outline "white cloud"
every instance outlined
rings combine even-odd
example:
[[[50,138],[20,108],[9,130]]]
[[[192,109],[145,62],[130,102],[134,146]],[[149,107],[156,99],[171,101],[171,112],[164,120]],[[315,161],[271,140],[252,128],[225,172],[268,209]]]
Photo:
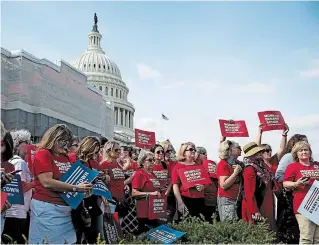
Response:
[[[319,132],[319,114],[312,114],[304,116],[293,118],[291,121],[290,125],[296,129],[301,130],[316,130],[316,128]]]
[[[138,74],[141,80],[151,80],[155,81],[161,76],[160,72],[145,64],[141,63],[139,64],[136,65],[136,66]]]
[[[177,82],[172,82],[169,84],[163,86],[164,89],[175,89],[183,87],[185,84],[186,83],[179,81],[175,81]]]
[[[244,93],[270,93],[275,91],[276,90],[276,86],[272,83],[268,84],[264,83],[247,83],[249,84],[244,84],[239,86],[235,86],[233,89],[234,91]]]
[[[310,67],[306,70],[300,73],[301,77],[313,79],[314,78],[319,78],[319,59],[316,59],[312,60]]]

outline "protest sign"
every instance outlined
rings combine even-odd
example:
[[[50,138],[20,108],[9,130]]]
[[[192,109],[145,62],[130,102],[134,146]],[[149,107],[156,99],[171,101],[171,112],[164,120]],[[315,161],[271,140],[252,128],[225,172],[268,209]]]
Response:
[[[1,210],[2,210],[6,201],[8,196],[6,192],[1,192]]]
[[[150,149],[152,145],[154,145],[156,141],[155,140],[155,132],[151,132],[138,129],[135,129],[135,143],[136,147],[138,147],[144,149]]]
[[[101,196],[104,197],[109,200],[112,200],[112,195],[108,188],[102,180],[97,180],[92,187],[92,194],[97,196]]]
[[[163,192],[160,198],[157,196],[153,195],[149,196],[148,219],[152,220],[155,219],[166,218],[167,202],[167,197]]]
[[[228,120],[224,120],[220,119],[219,122],[222,136],[225,137],[249,137],[249,136],[245,121],[244,120],[232,121]]]
[[[217,178],[217,165],[214,161],[208,160],[204,160],[203,162],[203,166],[204,168],[208,173],[211,178]]]
[[[298,212],[316,224],[319,225],[319,181],[315,180],[306,195],[298,209]]]
[[[262,128],[263,131],[279,130],[283,130],[286,128],[284,119],[280,111],[265,111],[261,112],[258,112],[258,116],[261,124],[263,125]]]
[[[154,240],[159,242],[162,244],[171,244],[173,243],[180,238],[186,233],[184,232],[178,231],[171,228],[165,225],[161,225],[153,229],[147,234],[147,238],[151,240]]]
[[[104,236],[106,239],[107,244],[118,244],[119,242],[119,238],[123,238],[123,235],[120,224],[119,223],[118,214],[116,213],[110,214],[104,213],[103,218],[103,224]]]
[[[78,160],[72,166],[61,178],[60,180],[63,182],[73,185],[77,185],[83,182],[91,182],[98,176],[99,172],[95,170],[92,170],[86,167]],[[76,209],[85,196],[85,193],[75,192],[65,192],[60,194],[60,195],[68,205],[74,209]]]
[[[24,205],[24,197],[22,184],[20,175],[16,174],[11,182],[5,185],[2,190],[7,193],[8,197],[7,200],[12,204],[17,204]]]
[[[190,188],[195,186],[199,184],[203,185],[212,183],[211,182],[210,177],[202,166],[197,165],[195,166],[187,166],[183,168],[177,170],[179,176],[182,183],[185,188]]]
[[[26,147],[26,151],[27,153],[25,159],[24,159],[28,164],[29,169],[32,175],[33,175],[33,166],[34,156],[36,152],[36,146],[34,145],[27,145]]]

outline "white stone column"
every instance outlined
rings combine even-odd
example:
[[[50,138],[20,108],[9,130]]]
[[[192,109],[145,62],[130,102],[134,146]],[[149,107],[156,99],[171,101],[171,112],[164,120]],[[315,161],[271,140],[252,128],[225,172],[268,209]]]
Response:
[[[118,124],[116,125],[120,126],[120,108],[119,107],[117,108],[118,112]]]
[[[131,128],[133,129],[134,124],[133,126],[133,119],[134,115],[135,114],[131,113]]]
[[[130,111],[126,110],[126,125],[124,126],[129,127],[129,112]]]
[[[116,111],[117,113],[117,109],[115,106],[114,111],[114,123],[112,124],[116,125],[116,120],[117,116]]]

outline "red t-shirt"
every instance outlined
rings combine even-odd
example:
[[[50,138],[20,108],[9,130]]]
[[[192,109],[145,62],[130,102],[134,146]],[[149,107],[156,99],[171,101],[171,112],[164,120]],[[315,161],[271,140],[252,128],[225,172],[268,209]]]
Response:
[[[85,168],[86,167],[93,170],[100,171],[101,171],[101,167],[98,161],[90,159],[88,163],[81,162],[84,164]],[[69,154],[68,155],[69,159],[72,164],[76,162],[77,160],[76,153],[71,153]]]
[[[170,176],[169,166],[167,165],[166,164],[167,168],[165,169],[161,163],[159,164],[154,164],[152,172],[153,172],[156,177],[160,182],[162,187],[166,185],[167,186],[169,182]]]
[[[132,176],[133,172],[137,171],[139,169],[138,166],[137,162],[131,160],[131,162],[128,168],[128,169],[123,171],[126,176]]]
[[[101,163],[101,167],[103,170],[107,170],[108,175],[110,176],[111,180],[109,184],[109,187],[113,197],[114,197],[120,201],[121,201],[125,198],[124,193],[124,185],[125,177],[123,171],[118,164],[106,161],[105,161]]]
[[[69,160],[66,156],[59,155],[55,155],[51,154],[48,150],[40,150],[35,153],[33,165],[35,176],[35,181],[34,189],[35,187],[35,192],[33,196],[34,199],[55,204],[62,205],[66,206],[67,205],[57,192],[51,191],[43,186],[38,179],[38,175],[42,173],[51,172],[53,173],[53,179],[59,180],[71,167],[71,164]]]
[[[236,180],[234,184],[228,189],[225,190],[221,188],[220,184],[219,183],[218,190],[218,196],[221,197],[225,197],[230,198],[234,200],[236,200],[238,195],[239,187],[239,180]],[[219,182],[221,176],[230,176],[233,174],[234,170],[227,162],[226,160],[222,160],[218,163],[217,168],[217,175]]]
[[[160,182],[159,181],[153,173],[148,173],[142,169],[138,169],[140,170],[137,170],[132,180],[132,188],[138,190],[142,192],[150,192],[159,191],[161,186]]]
[[[217,179],[217,165],[214,161],[210,160],[204,160],[203,162],[203,166],[204,168],[208,173],[211,178],[213,178]]]
[[[177,162],[179,163],[176,163],[172,171],[171,182],[174,186],[174,184],[178,184],[180,188],[180,192],[182,196],[193,198],[204,198],[204,190],[200,192],[195,189],[197,188],[193,187],[188,189],[189,188],[184,187],[182,183],[178,174],[178,170],[183,168],[187,168],[189,166],[201,166],[201,165],[197,163],[193,165],[188,165],[181,163]]]
[[[288,166],[284,175],[283,182],[287,181],[291,181],[295,182],[302,177],[310,177],[309,185],[305,186],[300,186],[293,191],[293,197],[294,195],[293,203],[294,213],[299,213],[297,211],[307,193],[314,181],[315,180],[319,180],[319,162],[311,163],[310,166],[305,166],[298,162],[296,162],[289,165]]]

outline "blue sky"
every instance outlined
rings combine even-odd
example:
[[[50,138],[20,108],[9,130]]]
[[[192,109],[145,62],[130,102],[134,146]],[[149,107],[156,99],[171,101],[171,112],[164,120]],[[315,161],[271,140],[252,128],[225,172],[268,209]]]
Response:
[[[264,110],[280,110],[291,128],[291,133],[307,133],[318,161],[319,155],[319,101],[318,97],[319,83],[319,4],[315,2],[147,2],[2,2],[1,25],[1,46],[9,50],[24,49],[40,58],[46,58],[53,61],[61,58],[71,63],[87,48],[87,34],[92,28],[94,11],[98,16],[99,31],[103,35],[102,44],[104,50],[119,66],[124,81],[130,89],[129,99],[136,107],[135,126],[147,130],[156,130],[157,138],[169,137],[175,146],[185,141],[192,141],[207,148],[209,157],[217,161],[217,151],[220,132],[217,118],[245,119],[251,138],[234,139],[243,144],[255,139],[258,126],[257,112]],[[274,149],[278,149],[281,132],[276,131],[265,133],[264,140],[272,145]],[[170,120],[161,123],[161,113],[165,114]]]

